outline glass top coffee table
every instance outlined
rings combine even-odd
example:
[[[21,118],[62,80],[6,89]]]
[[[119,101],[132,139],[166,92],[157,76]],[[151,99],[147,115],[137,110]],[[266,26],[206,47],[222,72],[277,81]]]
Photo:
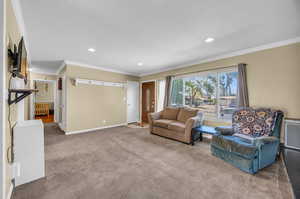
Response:
[[[199,141],[203,141],[203,134],[217,135],[219,134],[218,131],[215,130],[215,127],[211,126],[201,125],[203,126],[193,128],[192,131],[192,143],[190,144],[194,145],[194,141],[197,140],[193,138],[199,137]]]

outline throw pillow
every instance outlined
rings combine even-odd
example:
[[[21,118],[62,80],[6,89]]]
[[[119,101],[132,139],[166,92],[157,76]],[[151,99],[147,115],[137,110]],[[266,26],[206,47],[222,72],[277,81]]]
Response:
[[[178,111],[179,113],[179,108],[171,107],[167,107],[163,110],[162,115],[162,119],[175,120],[177,119]]]

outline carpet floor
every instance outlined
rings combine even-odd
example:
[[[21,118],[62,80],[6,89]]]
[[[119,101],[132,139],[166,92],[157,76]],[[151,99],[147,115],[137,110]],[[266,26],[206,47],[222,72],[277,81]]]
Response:
[[[119,127],[81,134],[73,135],[64,135],[55,124],[45,125],[45,143],[46,177],[24,185],[18,186],[13,193],[13,199],[149,199],[199,199],[203,198],[224,199],[244,199],[248,198],[263,199],[288,199],[293,197],[291,187],[281,160],[255,175],[247,174],[217,158],[211,155],[208,140],[192,146],[157,136],[149,134],[148,129],[138,128]]]

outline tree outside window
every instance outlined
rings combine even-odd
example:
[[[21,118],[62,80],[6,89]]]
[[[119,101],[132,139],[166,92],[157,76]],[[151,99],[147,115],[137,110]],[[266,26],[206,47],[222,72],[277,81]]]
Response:
[[[232,71],[228,72],[216,72],[199,74],[192,76],[182,78],[174,79],[172,83],[171,105],[176,106],[187,106],[191,107],[196,108],[204,112],[207,117],[211,118],[230,119],[233,112],[236,108],[237,104],[237,71]]]

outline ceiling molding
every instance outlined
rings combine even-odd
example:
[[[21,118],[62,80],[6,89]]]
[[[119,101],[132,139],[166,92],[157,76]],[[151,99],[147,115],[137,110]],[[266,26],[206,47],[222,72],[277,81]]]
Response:
[[[12,5],[14,13],[14,14],[16,18],[17,23],[22,36],[23,36],[24,42],[26,47],[27,55],[27,59],[30,67],[31,59],[29,47],[28,39],[27,37],[24,19],[21,7],[20,1],[18,0],[11,0]]]
[[[297,38],[294,38],[282,41],[276,42],[251,48],[240,50],[229,53],[208,58],[196,61],[188,64],[180,65],[173,67],[169,67],[164,69],[153,71],[154,72],[143,73],[139,75],[141,77],[149,75],[151,75],[163,72],[171,71],[177,69],[183,68],[195,65],[206,63],[232,57],[248,54],[259,51],[270,49],[274,48],[288,45],[300,42],[300,37],[295,37]]]
[[[46,75],[50,75],[57,76],[57,74],[55,73],[46,72],[40,71],[36,71],[32,70],[34,71],[30,71],[30,73],[39,74]]]
[[[65,61],[62,61],[62,63],[56,72],[56,73],[58,76],[61,71],[66,65]]]
[[[95,69],[104,71],[117,73],[122,74],[128,75],[139,76],[139,75],[135,73],[131,73],[118,70],[106,68],[107,67],[103,67],[92,65],[87,64],[83,63],[77,62],[66,60],[64,61],[66,65],[71,65],[83,67]]]

